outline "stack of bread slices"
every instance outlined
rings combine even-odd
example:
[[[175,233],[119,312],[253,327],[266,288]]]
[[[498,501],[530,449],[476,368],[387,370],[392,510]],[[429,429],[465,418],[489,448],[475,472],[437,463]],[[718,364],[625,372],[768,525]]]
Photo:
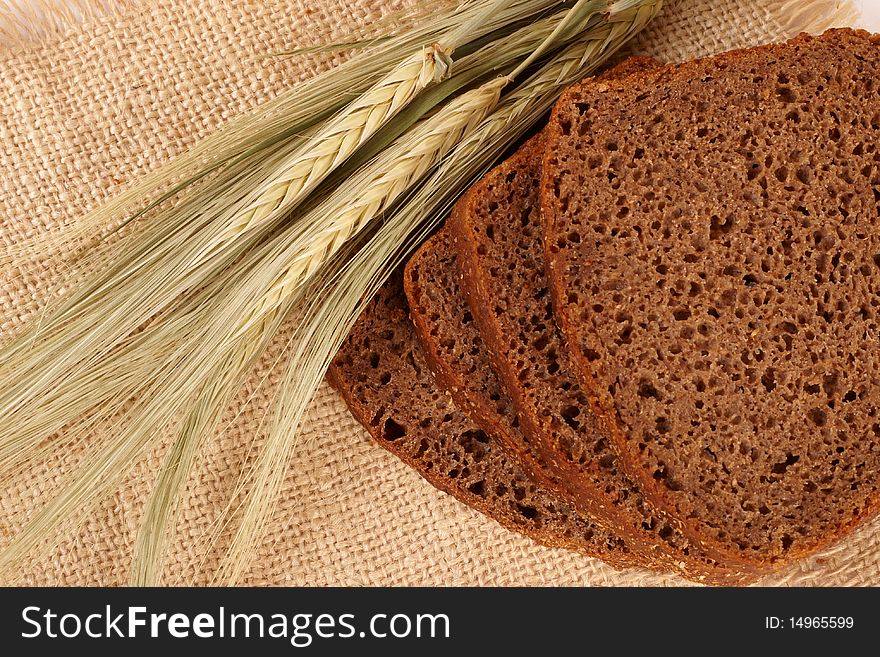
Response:
[[[637,57],[565,91],[543,129],[462,196],[445,224],[371,302],[330,368],[328,378],[369,433],[433,484],[510,528],[546,545],[572,549],[615,565],[673,572],[702,583],[743,585],[832,543],[880,511],[880,38],[850,30],[838,30],[670,67]]]

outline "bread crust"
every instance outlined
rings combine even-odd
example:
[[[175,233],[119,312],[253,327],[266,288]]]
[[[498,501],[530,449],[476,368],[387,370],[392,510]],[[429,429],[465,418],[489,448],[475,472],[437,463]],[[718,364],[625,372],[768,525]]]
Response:
[[[449,247],[451,236],[448,227],[443,227],[423,244],[409,260],[404,270],[404,286],[410,309],[410,317],[430,368],[441,385],[449,392],[457,406],[465,411],[485,431],[498,438],[506,450],[517,459],[536,481],[565,495],[564,491],[541,463],[540,456],[517,427],[519,419],[494,371],[485,360],[485,350],[469,344],[473,338],[480,339],[471,326],[465,325],[462,317],[466,304],[455,296],[461,274],[457,256]],[[450,286],[449,290],[443,290],[443,312],[434,316],[431,296],[439,292],[444,283]],[[473,359],[473,371],[466,373],[461,369],[462,350],[477,350],[476,354],[465,354]],[[440,326],[440,322],[451,324],[460,323],[461,337],[449,335],[456,332]],[[453,208],[452,216],[464,209],[460,203]],[[454,221],[450,217],[447,226]],[[431,276],[435,280],[424,280]]]

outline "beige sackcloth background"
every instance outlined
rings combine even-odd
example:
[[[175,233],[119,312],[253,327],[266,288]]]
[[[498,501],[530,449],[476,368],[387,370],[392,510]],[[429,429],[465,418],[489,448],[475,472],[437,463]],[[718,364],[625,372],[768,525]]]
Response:
[[[85,17],[85,22],[0,50],[0,238],[5,243],[47,230],[57,230],[228,120],[331,64],[334,56],[265,59],[264,55],[339,39],[410,0],[132,0],[118,3],[112,15]],[[505,529],[435,489],[373,442],[353,420],[334,392],[324,385],[312,405],[280,502],[258,556],[243,583],[254,585],[683,585],[684,579],[634,570],[621,572],[571,552],[547,549]],[[133,468],[124,485],[82,526],[68,527],[47,539],[48,553],[24,565],[10,585],[114,585],[126,583],[138,520],[165,447],[159,445]],[[239,416],[205,448],[189,484],[182,517],[167,558],[164,584],[186,585],[207,583],[217,558],[201,559],[198,547],[224,503],[254,441],[259,444],[259,420],[272,388],[243,403],[279,347],[277,341],[227,417]],[[779,15],[780,0],[669,0],[662,16],[637,40],[636,50],[673,60],[791,37],[792,8]],[[875,521],[829,551],[763,581],[769,585],[880,585],[880,522]],[[0,545],[6,542],[52,491],[78,458],[74,449],[35,470],[23,472],[10,489],[0,491]],[[30,316],[64,271],[51,257],[0,273],[0,331],[7,332]]]

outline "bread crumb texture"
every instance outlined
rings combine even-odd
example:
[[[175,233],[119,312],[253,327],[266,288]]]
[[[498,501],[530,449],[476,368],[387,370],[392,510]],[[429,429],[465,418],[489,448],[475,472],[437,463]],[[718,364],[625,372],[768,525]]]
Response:
[[[880,463],[880,147],[880,43],[865,33],[838,29],[818,38],[802,36],[787,44],[748,50],[643,74],[639,82],[585,84],[566,93],[553,115],[542,185],[546,254],[557,316],[577,360],[577,370],[608,429],[624,467],[654,504],[670,510],[688,529],[717,548],[762,563],[810,553],[877,512]]]

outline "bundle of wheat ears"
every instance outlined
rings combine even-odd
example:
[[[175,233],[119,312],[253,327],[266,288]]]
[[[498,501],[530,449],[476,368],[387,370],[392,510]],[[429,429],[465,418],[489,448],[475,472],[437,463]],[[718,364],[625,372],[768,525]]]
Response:
[[[239,476],[237,501],[216,521],[215,536],[233,519],[237,525],[214,580],[228,585],[240,580],[279,492],[303,416],[332,358],[366,303],[394,269],[437,224],[463,189],[484,172],[546,112],[563,88],[594,70],[648,23],[660,9],[661,0],[474,0],[421,7],[392,18],[361,42],[335,45],[356,50],[347,62],[298,86],[224,128],[68,229],[11,246],[0,258],[7,265],[31,253],[67,253],[73,284],[58,293],[28,326],[4,340],[0,353],[0,482],[27,467],[37,467],[72,444],[87,444],[81,463],[0,552],[0,576],[6,575],[34,551],[52,548],[43,539],[62,523],[83,521],[120,483],[133,464],[170,426],[176,435],[147,504],[136,543],[131,583],[149,585],[161,580],[163,553],[187,478],[202,445],[222,421],[223,413],[283,321],[295,317],[295,331],[287,346],[279,390],[265,420],[269,432],[260,452]]]

